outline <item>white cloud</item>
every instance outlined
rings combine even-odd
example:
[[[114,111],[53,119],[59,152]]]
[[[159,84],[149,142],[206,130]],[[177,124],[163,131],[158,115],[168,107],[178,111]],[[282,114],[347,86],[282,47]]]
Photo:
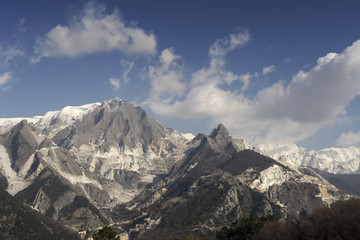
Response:
[[[11,80],[12,76],[11,72],[7,72],[0,74],[0,87],[4,86],[7,83]]]
[[[14,41],[16,41],[16,39],[21,38],[23,34],[24,34],[26,30],[25,26],[26,20],[25,18],[21,18],[15,25],[11,39]]]
[[[31,62],[39,62],[41,57],[50,57],[57,56],[76,57],[81,55],[99,52],[103,52],[120,51],[129,54],[152,54],[156,53],[156,39],[153,33],[148,33],[144,30],[133,25],[127,26],[121,17],[119,12],[116,10],[111,14],[106,14],[105,9],[102,5],[91,2],[85,5],[85,8],[81,15],[73,18],[69,25],[58,25],[52,29],[42,37],[38,37],[35,44],[34,49],[36,55]]]
[[[217,39],[213,45],[209,48],[210,65],[197,71],[192,74],[191,82],[190,86],[192,87],[201,84],[207,84],[211,83],[216,85],[220,85],[224,84],[231,85],[235,81],[239,81],[243,82],[242,90],[244,90],[248,87],[251,76],[252,75],[248,74],[238,75],[232,72],[228,71],[224,68],[225,62],[225,56],[228,52],[233,50],[239,47],[243,47],[249,42],[251,38],[249,33],[246,29],[232,34],[227,38]]]
[[[250,40],[250,35],[248,31],[246,30],[241,30],[243,31],[238,31],[234,33],[230,34],[231,35],[227,38],[217,39],[214,44],[210,47],[209,52],[209,54],[212,58],[221,57],[225,56],[228,52],[233,50],[237,48],[238,47],[242,47],[246,45]]]
[[[296,142],[305,139],[313,134],[324,125],[329,124],[346,115],[345,109],[351,100],[360,94],[360,40],[355,42],[339,54],[330,53],[323,57],[319,58],[317,64],[307,72],[300,71],[288,82],[280,81],[269,87],[259,90],[255,97],[248,97],[245,92],[251,78],[257,74],[238,75],[225,69],[225,54],[234,49],[230,39],[217,40],[214,45],[209,48],[210,65],[193,73],[187,84],[186,90],[178,92],[184,94],[171,94],[167,99],[149,97],[147,103],[155,114],[171,117],[190,118],[211,118],[211,124],[224,123],[236,137],[243,137],[253,144],[265,142],[279,143],[284,142]],[[235,81],[243,81],[243,89],[233,89],[228,86]],[[242,37],[238,39],[247,39],[247,41],[232,41],[243,43],[236,46],[244,46],[251,37]],[[174,90],[164,87],[161,92],[165,95]],[[173,81],[173,76],[168,76],[167,82]]]
[[[257,117],[264,119],[289,119],[293,121],[304,123],[323,123],[335,120],[337,116],[343,114],[348,103],[360,93],[360,40],[359,40],[339,54],[330,53],[318,60],[318,64],[309,71],[305,72],[301,71],[293,77],[289,84],[285,85],[282,81],[269,88],[264,89],[259,92],[257,98],[258,105],[257,112]]]
[[[123,82],[124,85],[125,84],[126,84],[130,81],[129,74],[131,72],[134,65],[134,62],[125,60],[126,59],[122,59],[120,62],[121,67],[123,71],[122,78],[110,78],[109,81],[114,90],[118,90]]]
[[[356,133],[350,131],[346,133],[342,133],[340,137],[336,140],[336,145],[341,146],[355,146],[359,144],[360,142],[360,131]]]
[[[246,111],[246,104],[240,105],[239,102],[246,101],[241,95],[237,95],[230,91],[224,91],[212,83],[207,84],[203,84],[193,87],[187,94],[185,100],[181,101],[175,101],[170,104],[166,102],[153,102],[150,106],[153,111],[158,114],[167,116],[183,118],[195,118],[210,117],[218,119],[222,116],[236,113],[238,111]]]
[[[5,49],[0,47],[0,70],[3,70],[9,68],[9,63],[15,58],[20,56],[24,56],[24,52],[21,49],[14,46],[9,46]]]
[[[149,99],[146,101],[165,101],[167,102],[171,100],[175,97],[178,97],[182,95],[186,89],[186,84],[182,81],[183,77],[183,71],[182,67],[179,63],[180,57],[174,53],[173,49],[164,49],[161,53],[159,62],[157,66],[150,66],[148,70],[148,76],[151,82],[151,89]]]
[[[113,86],[114,90],[118,90],[120,88],[121,80],[122,79],[114,78],[110,78],[109,81],[109,83]]]
[[[124,83],[128,83],[130,80],[129,76],[128,76],[130,72],[131,72],[134,65],[134,63],[135,62],[129,61],[122,59],[121,62],[121,66],[123,69],[123,79]]]
[[[248,30],[244,29],[240,29],[233,33],[227,38],[217,39],[214,44],[210,47],[209,51],[209,55],[211,59],[211,65],[215,65],[222,66],[226,63],[225,62],[224,58],[227,53],[239,47],[243,47],[249,42],[251,38],[249,33]]]
[[[227,38],[219,39],[209,48],[210,65],[193,73],[189,82],[184,82],[184,70],[182,66],[178,64],[178,60],[182,57],[174,54],[174,49],[165,49],[160,56],[160,66],[150,66],[148,73],[151,83],[151,89],[150,96],[145,102],[155,113],[168,116],[188,118],[197,117],[201,117],[215,114],[211,103],[216,103],[211,98],[215,99],[219,102],[229,101],[229,103],[223,110],[227,109],[234,104],[230,104],[232,92],[225,93],[217,86],[222,85],[231,85],[235,80],[243,83],[241,91],[246,90],[249,85],[252,76],[249,74],[238,75],[224,69],[225,60],[224,58],[227,52],[243,46],[250,40],[250,35],[246,29],[232,34]],[[174,100],[183,96],[187,92],[185,100],[181,102]],[[200,101],[206,101],[201,104]]]
[[[9,82],[12,80],[13,74],[9,69],[10,69],[12,64],[11,62],[16,58],[25,55],[23,51],[19,48],[14,46],[7,46],[6,48],[2,48],[0,45],[0,85],[1,91],[5,91],[3,92],[10,91],[12,88],[10,84],[9,86]]]
[[[274,65],[269,66],[265,67],[264,67],[262,71],[262,73],[264,76],[269,74],[275,71],[276,71],[276,69]]]

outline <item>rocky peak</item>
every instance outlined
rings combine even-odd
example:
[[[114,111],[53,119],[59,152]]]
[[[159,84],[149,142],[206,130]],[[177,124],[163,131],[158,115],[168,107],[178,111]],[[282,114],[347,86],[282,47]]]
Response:
[[[220,135],[221,136],[225,138],[231,137],[228,131],[224,125],[220,123],[217,128],[213,129],[213,130],[210,135],[211,138],[215,138]]]
[[[26,119],[22,120],[11,129],[10,134],[17,134],[18,132],[35,131],[36,131],[35,125],[33,123],[29,123]]]
[[[104,104],[106,104],[110,106],[111,108],[111,106],[115,106],[120,104],[122,103],[126,103],[126,101],[124,101],[118,97],[115,97],[115,98],[108,101],[105,101]]]
[[[172,179],[182,174],[186,173],[195,166],[200,165],[207,169],[211,168],[215,168],[223,162],[229,159],[235,155],[235,154],[244,149],[239,143],[235,139],[231,137],[228,131],[223,124],[219,124],[218,127],[213,130],[210,135],[199,134],[192,140],[186,157],[179,161],[174,165],[170,174],[169,175]]]
[[[29,123],[25,120],[22,120],[16,125],[6,134],[4,136],[4,144],[7,151],[12,160],[12,167],[15,171],[19,171],[19,170],[24,164],[31,155],[36,152],[36,150],[39,146],[42,140],[36,133],[37,131],[33,123]]]
[[[112,147],[127,147],[131,149],[140,146],[146,149],[150,143],[158,144],[161,138],[166,136],[167,130],[156,121],[149,116],[142,108],[135,106],[128,102],[116,98],[114,99],[103,103],[103,104],[87,114],[82,120],[65,129],[54,137],[54,141],[67,148],[75,147],[78,148],[83,144],[87,145],[93,142],[100,143],[101,149],[107,151]]]
[[[219,124],[217,128],[213,130],[209,136],[202,140],[204,141],[216,152],[223,152],[232,155],[239,151],[243,149],[242,147],[238,146],[238,145],[234,138],[232,138],[225,126],[221,124]]]
[[[143,218],[135,218],[137,228],[133,231],[141,231],[149,229],[154,232],[162,232],[167,229],[175,228],[209,231],[219,230],[223,225],[229,225],[237,219],[255,214],[262,216],[270,214],[284,220],[296,215],[302,211],[306,213],[312,211],[316,208],[346,197],[343,193],[319,177],[307,175],[289,168],[268,157],[262,155],[252,150],[246,150],[234,152],[236,148],[234,141],[223,126],[219,125],[209,136],[199,135],[191,142],[202,141],[187,157],[175,164],[170,174],[147,191],[143,191],[133,202],[129,203],[128,208],[133,207],[136,213],[143,211]]]

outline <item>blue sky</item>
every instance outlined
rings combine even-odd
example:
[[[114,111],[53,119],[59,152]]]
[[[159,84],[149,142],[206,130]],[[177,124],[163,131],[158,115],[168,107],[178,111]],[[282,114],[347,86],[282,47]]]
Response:
[[[27,117],[44,114],[51,110],[57,110],[69,105],[73,106],[103,101],[118,97],[141,106],[162,123],[181,132],[207,133],[220,122],[228,128],[233,136],[245,139],[252,144],[265,143],[285,143],[294,142],[309,149],[316,149],[335,146],[360,146],[360,26],[360,1],[202,1],[122,1],[118,0],[92,1],[3,0],[0,5],[0,117]]]

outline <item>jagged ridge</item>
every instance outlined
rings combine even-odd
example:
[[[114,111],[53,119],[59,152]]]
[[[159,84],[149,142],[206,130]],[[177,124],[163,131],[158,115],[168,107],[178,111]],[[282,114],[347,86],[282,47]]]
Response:
[[[247,146],[243,140],[234,139],[222,123],[208,135],[200,134],[190,141],[182,134],[163,126],[140,108],[120,99],[114,99],[103,103],[77,109],[72,118],[71,107],[56,113],[49,113],[46,121],[31,122],[21,121],[8,132],[0,137],[1,174],[9,184],[8,191],[39,211],[50,216],[75,229],[94,229],[106,223],[137,234],[150,229],[171,229],[178,225],[190,231],[205,231],[217,229],[224,225],[229,225],[238,218],[252,214],[266,215],[273,214],[284,219],[294,214],[311,212],[316,207],[347,197],[318,174],[292,165],[280,163],[251,150],[246,150]]]
[[[280,161],[287,164],[302,166],[307,166],[319,169],[330,173],[339,174],[360,174],[360,148],[353,147],[343,148],[328,148],[317,151],[308,151],[304,148],[299,147],[294,144],[289,144],[276,146],[268,144],[258,146],[258,150],[262,153]]]

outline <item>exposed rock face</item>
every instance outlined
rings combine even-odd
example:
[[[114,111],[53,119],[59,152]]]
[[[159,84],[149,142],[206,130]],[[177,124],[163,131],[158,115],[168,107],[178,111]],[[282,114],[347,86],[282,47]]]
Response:
[[[114,99],[95,108],[83,117],[82,121],[77,121],[72,125],[63,129],[54,136],[53,140],[57,145],[70,151],[73,155],[78,157],[75,160],[82,168],[85,174],[96,181],[104,182],[105,184],[100,183],[102,187],[109,194],[113,204],[129,201],[144,188],[144,186],[152,182],[157,175],[167,173],[175,162],[184,155],[185,148],[188,141],[182,134],[178,133],[171,129],[165,128],[152,118],[142,109],[119,99]]]
[[[137,143],[140,143],[145,149],[152,144],[156,147],[161,139],[166,136],[165,128],[153,119],[143,110],[139,107],[135,107],[129,103],[119,99],[115,99],[109,102],[106,102],[88,114],[84,116],[83,120],[74,124],[58,133],[54,138],[54,140],[58,145],[69,149],[70,147],[80,148],[80,146],[84,144],[86,145],[92,142],[98,142],[99,149],[103,151],[109,151],[110,147],[115,146],[133,148],[135,148]]]
[[[8,182],[6,177],[0,172],[0,189],[7,189],[8,187]]]
[[[133,189],[138,187],[138,185],[140,182],[141,181],[140,174],[134,171],[130,171],[117,169],[118,170],[114,170],[114,180],[125,188],[129,189]]]
[[[6,180],[7,189],[10,193],[44,214],[48,215],[74,228],[89,228],[96,229],[109,221],[96,208],[108,208],[120,203],[129,201],[139,193],[148,184],[159,178],[159,175],[167,173],[175,162],[184,155],[185,150],[188,139],[182,134],[162,126],[142,109],[118,98],[107,102],[85,105],[81,107],[67,107],[60,111],[50,112],[43,117],[36,117],[37,121],[29,122],[25,120],[21,121],[5,134],[0,136],[0,173]],[[84,206],[75,203],[78,197],[85,197],[89,205]],[[88,212],[98,211],[95,215]]]
[[[4,141],[6,149],[9,154],[9,156],[12,161],[11,167],[17,172],[24,166],[30,156],[35,153],[42,139],[37,135],[37,131],[33,124],[28,124],[26,120],[23,120],[11,129],[4,137]]]
[[[0,189],[0,239],[26,239],[49,240],[49,239],[56,240],[78,240],[79,238],[75,232],[71,232],[49,218],[41,215],[37,213],[29,207],[20,202],[10,195],[4,189]]]
[[[106,224],[113,224],[134,236],[140,235],[150,229],[157,231],[179,227],[191,231],[204,231],[215,230],[225,225],[229,225],[240,217],[247,217],[252,214],[265,215],[272,214],[280,218],[285,219],[292,215],[309,213],[316,207],[347,197],[314,171],[271,159],[247,148],[245,141],[232,138],[226,128],[221,124],[208,135],[200,134],[190,141],[185,135],[164,127],[150,116],[142,109],[118,98],[110,101],[75,107],[67,107],[60,111],[50,112],[43,117],[20,122],[0,137],[0,186],[4,186],[8,192],[40,212],[53,218],[74,229],[95,229]]]
[[[176,163],[167,177],[139,195],[125,206],[131,212],[124,216],[114,213],[114,217],[123,222],[122,227],[127,227],[134,237],[144,234],[146,235],[148,230],[155,232],[172,231],[178,228],[184,229],[184,231],[212,231],[228,225],[241,217],[248,217],[252,214],[263,216],[270,214],[286,220],[290,216],[300,214],[306,214],[316,208],[346,197],[343,193],[322,178],[304,174],[297,168],[292,169],[272,159],[251,150],[243,150],[244,146],[238,146],[223,126],[219,125],[209,136],[199,135],[190,143],[192,147],[184,158]],[[127,226],[128,216],[134,216],[133,222]],[[122,211],[120,207],[116,211]]]
[[[320,190],[321,186],[312,183],[304,182],[300,183],[293,181],[289,181],[279,185],[275,184],[268,189],[269,200],[276,202],[280,205],[284,206],[290,214],[301,214],[303,215],[311,212],[315,209],[326,205],[326,202],[321,198],[323,197]],[[338,200],[337,197],[341,196],[338,192],[334,200]],[[327,196],[333,197],[331,194]]]

